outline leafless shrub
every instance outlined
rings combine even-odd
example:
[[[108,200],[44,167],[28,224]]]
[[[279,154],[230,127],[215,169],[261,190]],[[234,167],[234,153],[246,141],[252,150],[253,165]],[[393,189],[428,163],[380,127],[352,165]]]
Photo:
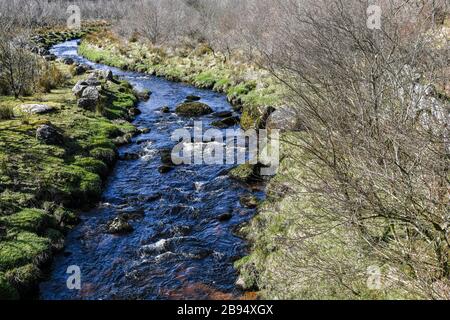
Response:
[[[307,270],[308,274],[321,273],[349,288],[354,287],[347,274],[353,274],[348,262],[338,263],[327,254],[327,245],[317,247],[317,243],[308,246],[305,237],[310,238],[327,233],[332,235],[339,226],[346,226],[347,233],[332,236],[347,250],[359,252],[373,261],[386,262],[395,266],[404,289],[423,297],[434,298],[447,298],[450,275],[450,231],[448,207],[449,174],[448,105],[427,95],[424,84],[436,82],[448,60],[448,51],[437,48],[429,32],[432,16],[420,3],[405,1],[383,1],[383,28],[377,31],[366,28],[367,1],[279,1],[280,14],[272,39],[277,39],[274,46],[262,50],[266,63],[275,75],[290,88],[290,101],[297,107],[308,130],[301,142],[289,142],[300,148],[305,156],[295,158],[307,173],[301,179],[291,178],[307,190],[315,210],[298,212],[314,232],[300,225],[298,235],[286,240],[290,247],[292,265],[300,275]]]

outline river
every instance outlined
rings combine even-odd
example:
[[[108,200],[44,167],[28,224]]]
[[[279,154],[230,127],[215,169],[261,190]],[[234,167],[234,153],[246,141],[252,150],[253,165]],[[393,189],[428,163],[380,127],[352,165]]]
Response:
[[[226,172],[232,167],[228,165],[187,165],[179,166],[169,173],[161,174],[157,169],[162,165],[159,150],[174,147],[170,138],[173,131],[180,128],[192,128],[194,120],[179,117],[172,113],[167,114],[160,112],[161,106],[169,106],[172,110],[189,95],[197,95],[216,112],[232,110],[224,95],[208,90],[203,90],[187,85],[140,73],[125,71],[90,62],[77,54],[77,41],[70,41],[55,46],[51,51],[59,57],[73,57],[76,61],[89,64],[98,69],[111,69],[115,75],[128,81],[138,89],[150,89],[153,93],[149,101],[140,103],[138,107],[143,113],[134,121],[136,126],[150,128],[150,133],[136,137],[131,144],[119,149],[120,154],[129,153],[140,154],[139,160],[119,161],[106,183],[101,202],[93,210],[80,214],[81,223],[67,235],[65,249],[53,259],[50,275],[40,286],[40,299],[60,299],[224,299],[238,298],[242,293],[235,286],[237,274],[233,266],[235,260],[245,255],[247,243],[232,232],[236,227],[251,219],[256,210],[244,208],[240,203],[240,197],[251,194],[264,198],[263,189],[243,185],[228,178]],[[137,217],[130,221],[134,229],[132,233],[120,236],[108,234],[105,229],[109,221],[123,213],[129,213]],[[81,273],[81,290],[70,290],[65,283],[70,275],[65,272],[69,266],[79,266]],[[211,116],[199,117],[207,129],[215,119]],[[233,214],[231,220],[219,221],[218,216],[225,213]]]

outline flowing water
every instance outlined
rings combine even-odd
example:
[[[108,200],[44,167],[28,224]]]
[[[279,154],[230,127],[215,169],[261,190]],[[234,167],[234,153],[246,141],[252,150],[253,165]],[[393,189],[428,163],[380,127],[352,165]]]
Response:
[[[235,227],[252,218],[254,210],[243,208],[239,202],[240,197],[251,193],[264,197],[262,190],[251,189],[228,178],[225,172],[232,167],[225,165],[183,165],[166,174],[159,173],[158,168],[162,165],[159,150],[174,147],[170,138],[173,131],[179,128],[192,128],[194,120],[179,117],[174,114],[164,114],[159,111],[162,106],[169,106],[172,110],[189,95],[196,95],[216,111],[230,111],[231,107],[224,95],[208,90],[201,90],[185,84],[172,82],[145,74],[124,71],[93,63],[77,55],[77,41],[70,41],[54,47],[51,51],[60,57],[70,57],[79,62],[87,63],[98,69],[111,69],[115,75],[128,81],[139,89],[150,89],[153,93],[149,102],[140,102],[139,109],[143,112],[135,121],[135,125],[152,129],[150,133],[135,138],[131,144],[120,149],[120,153],[139,153],[140,159],[131,161],[119,161],[106,184],[101,203],[93,210],[81,214],[81,223],[67,235],[65,251],[55,257],[49,278],[40,287],[40,299],[190,299],[235,298],[241,294],[235,286],[237,275],[232,262],[245,254],[246,242],[232,233]],[[122,213],[129,213],[137,217],[130,221],[134,229],[132,233],[120,236],[108,234],[105,230],[107,223]],[[82,290],[71,290],[67,288],[67,268],[73,265],[80,267]],[[207,129],[215,119],[211,115],[199,118]],[[232,219],[222,223],[216,218],[223,213],[232,213]]]

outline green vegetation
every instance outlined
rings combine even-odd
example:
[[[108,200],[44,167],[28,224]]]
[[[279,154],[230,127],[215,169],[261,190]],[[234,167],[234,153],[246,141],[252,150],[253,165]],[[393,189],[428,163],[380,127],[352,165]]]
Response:
[[[257,128],[260,124],[262,114],[257,111],[266,106],[277,106],[282,105],[283,87],[278,83],[266,72],[251,65],[242,62],[238,64],[224,63],[224,58],[220,53],[215,53],[210,50],[198,50],[205,46],[199,43],[198,48],[182,48],[170,53],[165,49],[138,42],[127,42],[120,39],[110,32],[101,32],[89,35],[84,39],[79,48],[79,53],[89,59],[101,63],[120,68],[126,68],[137,71],[149,73],[165,77],[170,80],[189,83],[200,88],[209,88],[226,94],[230,102],[238,109],[243,109],[244,115],[241,125],[244,129]]]
[[[72,86],[84,76],[72,77],[68,66],[53,62],[48,79],[55,80],[54,75],[62,75],[64,80],[58,81],[44,92],[19,99],[9,96],[0,96],[0,108],[2,116],[0,120],[0,298],[16,298],[27,293],[40,277],[39,267],[50,258],[53,250],[61,248],[64,231],[78,221],[74,211],[93,204],[101,195],[102,181],[107,175],[117,157],[114,140],[123,136],[134,135],[138,130],[130,123],[121,119],[129,119],[128,109],[135,106],[137,100],[130,85],[125,82],[102,81],[103,97],[99,110],[89,111],[78,108],[76,98],[71,92]],[[64,143],[60,145],[46,145],[36,140],[36,128],[43,124],[50,124],[62,132]],[[19,106],[23,104],[44,104],[54,108],[52,112],[45,114],[35,114],[23,113]]]

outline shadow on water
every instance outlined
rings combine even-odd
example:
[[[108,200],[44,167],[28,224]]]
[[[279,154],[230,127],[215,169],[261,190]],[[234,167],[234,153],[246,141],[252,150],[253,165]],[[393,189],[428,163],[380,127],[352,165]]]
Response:
[[[140,103],[141,115],[134,121],[137,126],[151,128],[151,132],[134,139],[133,143],[120,149],[120,153],[139,153],[141,158],[131,161],[119,161],[107,182],[101,203],[94,210],[81,214],[81,224],[67,235],[65,251],[55,257],[50,277],[40,287],[40,299],[227,299],[239,297],[240,293],[235,286],[237,275],[232,263],[245,254],[246,243],[231,232],[236,226],[251,219],[255,212],[240,205],[239,198],[253,191],[226,177],[225,172],[230,166],[214,165],[180,166],[165,175],[158,172],[161,161],[158,150],[174,146],[170,136],[175,129],[192,126],[193,120],[181,118],[173,114],[164,114],[159,111],[162,106],[169,106],[172,110],[190,94],[198,95],[216,111],[229,111],[231,108],[224,95],[207,90],[200,90],[188,85],[134,72],[128,72],[92,63],[77,55],[77,41],[71,41],[55,46],[52,51],[59,57],[71,57],[80,62],[87,63],[98,69],[111,69],[114,74],[131,82],[136,88],[152,90],[153,94],[149,101]],[[121,236],[107,234],[105,230],[107,223],[120,214],[131,214],[135,219],[130,221],[135,231],[127,235]],[[73,291],[67,288],[67,268],[72,265],[80,266],[82,289]],[[232,213],[232,219],[222,223],[216,218],[223,213]],[[208,127],[214,118],[207,116],[200,119]],[[263,192],[258,190],[257,195],[263,197]]]

